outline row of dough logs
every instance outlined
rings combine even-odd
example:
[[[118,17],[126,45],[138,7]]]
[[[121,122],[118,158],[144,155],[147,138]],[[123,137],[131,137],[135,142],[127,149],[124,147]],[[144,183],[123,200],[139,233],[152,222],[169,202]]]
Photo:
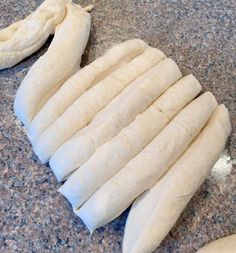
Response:
[[[14,107],[16,115],[24,124],[36,154],[43,163],[49,162],[52,169],[59,181],[67,180],[59,190],[71,203],[75,212],[85,223],[91,232],[117,217],[134,201],[129,215],[125,231],[123,251],[136,253],[151,252],[157,247],[172,227],[183,209],[206,177],[222,151],[230,131],[230,124],[227,109],[222,105],[218,106],[214,96],[208,92],[193,100],[201,90],[201,86],[193,75],[183,77],[176,63],[159,50],[151,47],[141,40],[135,39],[127,41],[113,47],[102,56],[81,70],[79,68],[81,57],[87,42],[91,24],[90,15],[80,6],[64,1],[65,6],[60,8],[63,17],[57,19],[62,23],[55,28],[55,36],[47,52],[35,63],[26,76],[17,93]],[[52,26],[44,34],[44,42],[53,29]],[[69,36],[68,42],[64,43],[65,33]],[[72,24],[79,23],[80,30]],[[37,14],[33,15],[26,18],[30,20]],[[9,60],[6,66],[14,64]],[[11,41],[11,36],[3,35]],[[189,182],[183,187],[185,181]],[[45,3],[39,9],[44,7]]]
[[[207,176],[222,152],[231,129],[228,111],[224,105],[218,105],[214,96],[209,91],[196,98],[202,88],[193,74],[183,77],[176,63],[159,50],[148,46],[144,41],[137,39],[127,41],[113,47],[96,60],[80,70],[80,62],[88,40],[91,26],[91,18],[88,12],[92,7],[83,8],[69,0],[47,0],[32,14],[0,31],[0,70],[11,67],[36,51],[44,44],[50,34],[56,33],[47,52],[35,63],[27,74],[17,92],[14,107],[15,113],[25,126],[29,138],[36,154],[43,163],[49,162],[58,181],[68,180],[58,189],[71,203],[75,212],[84,222],[91,233],[97,228],[104,225],[119,216],[127,207],[133,203],[126,225],[123,246],[123,253],[146,253],[155,250],[173,226],[191,198]],[[233,236],[221,240],[203,248],[200,252],[215,252],[219,248],[234,252],[235,245],[232,241]]]
[[[71,203],[76,214],[81,218],[92,233],[95,229],[106,224],[120,215],[133,201],[134,203],[129,215],[125,231],[123,251],[135,253],[152,252],[161,242],[173,226],[184,208],[206,177],[222,151],[231,128],[227,109],[222,105],[218,106],[214,96],[209,91],[194,99],[203,88],[192,74],[183,77],[176,63],[159,50],[150,47],[141,40],[136,39],[127,41],[115,46],[99,58],[70,77],[46,102],[36,114],[28,127],[28,134],[36,153],[42,162],[49,161],[51,167],[59,181],[68,180],[58,189]],[[112,60],[107,64],[108,58]]]

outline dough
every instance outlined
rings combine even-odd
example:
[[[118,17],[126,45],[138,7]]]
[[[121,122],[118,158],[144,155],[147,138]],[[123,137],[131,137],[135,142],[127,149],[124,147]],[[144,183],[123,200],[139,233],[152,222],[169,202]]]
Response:
[[[39,7],[36,11],[24,19],[14,23],[6,28],[0,30],[0,70],[14,66],[22,60],[36,51],[45,43],[50,34],[54,34],[56,26],[61,23],[65,16],[65,0],[45,0]]]
[[[70,140],[60,147],[52,157],[50,161],[50,165],[58,179],[63,180],[76,169],[80,167],[83,163],[87,161],[97,148],[109,140],[121,131],[123,127],[129,124],[138,114],[142,112],[158,97],[169,87],[181,77],[180,71],[177,65],[170,59],[166,59],[147,72],[130,85],[118,96],[102,110],[88,126],[77,133],[75,137]]]
[[[213,112],[217,105],[215,98],[209,91],[192,102],[181,111],[136,157],[131,160],[118,172],[87,200],[83,206],[75,212],[84,222],[90,231],[93,231],[97,228],[104,225],[120,215],[134,200],[139,195],[153,186],[159,179],[178,158],[183,153],[190,143],[203,127]]]
[[[221,238],[206,245],[204,247],[197,251],[197,253],[235,253],[236,251],[236,234],[233,234],[233,235],[222,238]]]
[[[201,91],[201,86],[198,82],[191,74],[183,78],[170,88],[145,111],[141,114],[117,135],[102,146],[98,148],[88,161],[72,174],[66,182],[60,187],[59,192],[63,194],[69,201],[72,205],[74,209],[78,208],[100,187],[105,183],[116,173],[123,167],[149,143],[172,118]]]
[[[123,245],[123,253],[144,253],[152,252],[157,248],[176,222],[181,213],[196,191],[206,178],[219,157],[224,148],[226,141],[231,129],[229,115],[227,109],[221,104],[215,112],[201,133],[197,137],[183,155],[179,159],[161,179],[156,185],[136,199],[129,214],[126,224]],[[214,251],[199,251],[201,252],[224,253],[231,253],[227,251],[220,250],[218,246]],[[235,248],[236,250],[236,237],[235,239]],[[215,251],[218,247],[219,251]]]
[[[72,4],[66,4],[66,14],[65,18],[61,24],[57,26],[54,38],[47,52],[41,57],[36,62],[31,68],[24,79],[17,92],[15,100],[14,108],[16,116],[22,121],[24,125],[28,128],[34,116],[50,97],[63,83],[67,79],[79,68],[80,61],[89,37],[91,22],[90,14],[78,5]]]
[[[90,122],[97,112],[101,110],[105,106],[124,89],[137,78],[158,63],[162,59],[164,54],[159,49],[148,48],[140,55],[135,58],[130,62],[121,67],[99,83],[90,89],[80,97],[48,128],[39,137],[33,145],[35,153],[43,163],[47,162],[49,159],[59,147],[75,135],[78,131],[84,127]]]
[[[131,60],[136,56],[143,52],[148,46],[146,43],[141,40],[137,39],[133,39],[124,42],[115,46],[102,56],[76,73],[65,82],[60,88],[46,103],[35,116],[28,130],[28,136],[32,143],[34,142],[44,130],[50,126],[53,122],[65,112],[68,107],[72,104],[87,90],[106,77],[119,67],[123,65]]]

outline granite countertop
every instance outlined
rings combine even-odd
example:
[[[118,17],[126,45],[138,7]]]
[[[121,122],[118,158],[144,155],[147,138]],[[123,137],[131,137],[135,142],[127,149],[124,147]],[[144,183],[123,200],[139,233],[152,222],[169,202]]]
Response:
[[[13,114],[13,102],[16,91],[26,73],[32,65],[46,50],[50,42],[48,41],[41,50],[15,67],[8,70],[0,71],[0,252],[8,253],[15,252],[43,252],[120,253],[127,211],[120,217],[106,226],[97,230],[92,237],[79,218],[75,216],[68,202],[56,191],[59,186],[49,167],[40,164],[33,152],[30,144],[22,128]],[[236,84],[235,79],[236,61],[236,39],[235,26],[236,14],[235,10],[236,4],[235,0],[181,0],[177,1],[165,0],[87,0],[80,3],[84,5],[94,3],[95,8],[92,14],[92,28],[90,40],[83,59],[83,64],[90,62],[100,55],[114,44],[133,37],[143,38],[153,46],[158,47],[177,62],[184,74],[193,72],[205,89],[212,91],[220,103],[224,103],[229,108],[234,131],[236,126]],[[235,167],[236,149],[236,132],[233,131],[228,141],[224,155],[209,177],[195,195],[179,219],[177,223],[155,253],[193,253],[202,245],[213,240],[236,232],[236,171]],[[40,4],[43,0],[0,0],[0,27],[4,27],[30,13]]]

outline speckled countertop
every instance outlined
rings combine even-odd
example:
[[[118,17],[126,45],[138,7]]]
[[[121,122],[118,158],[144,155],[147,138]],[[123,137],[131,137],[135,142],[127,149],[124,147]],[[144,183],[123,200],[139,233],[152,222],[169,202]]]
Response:
[[[56,191],[59,185],[48,167],[40,164],[33,153],[29,142],[22,128],[14,116],[12,107],[16,90],[33,62],[46,51],[49,41],[41,50],[15,67],[4,71],[0,71],[0,253],[22,252],[20,253],[41,252],[117,253],[121,252],[122,239],[127,212],[117,219],[103,228],[97,230],[92,237],[79,218],[74,215],[68,202]],[[235,78],[236,64],[236,39],[235,24],[236,16],[235,12],[236,4],[235,0],[180,0],[176,1],[166,0],[87,0],[80,2],[84,5],[94,2],[95,8],[92,14],[93,25],[90,40],[83,61],[84,65],[90,62],[114,44],[133,37],[141,37],[152,45],[161,49],[168,55],[176,60],[184,74],[193,72],[202,84],[205,90],[211,90],[220,102],[226,104],[230,111],[234,131],[236,126],[236,82]],[[236,133],[233,131],[228,142],[222,164],[217,167],[198,191],[156,253],[193,253],[202,245],[214,239],[236,232],[236,170],[233,164],[236,154]],[[36,8],[43,0],[0,0],[0,27],[4,27],[14,21],[24,17]]]

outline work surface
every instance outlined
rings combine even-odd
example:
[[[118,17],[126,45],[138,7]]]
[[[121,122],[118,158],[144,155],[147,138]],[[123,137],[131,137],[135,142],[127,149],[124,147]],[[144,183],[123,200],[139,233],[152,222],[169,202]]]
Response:
[[[8,253],[15,252],[39,252],[120,253],[124,228],[127,212],[117,219],[103,228],[97,230],[91,237],[80,219],[74,215],[69,203],[57,191],[59,186],[49,167],[41,165],[33,153],[31,146],[20,124],[13,114],[13,102],[16,91],[26,73],[32,65],[47,49],[49,42],[41,50],[15,67],[8,70],[0,71],[0,252]],[[83,61],[83,65],[89,63],[113,45],[127,39],[136,37],[141,38],[162,50],[177,62],[184,74],[193,72],[203,86],[204,91],[211,90],[220,103],[224,103],[229,108],[234,131],[236,126],[236,106],[235,102],[236,86],[235,78],[236,62],[236,41],[235,24],[236,16],[235,12],[236,4],[235,0],[198,0],[173,1],[147,0],[106,0],[90,1],[80,1],[83,6],[93,3],[95,7],[92,13],[92,28],[90,40]],[[217,238],[231,234],[236,231],[236,172],[234,163],[236,156],[235,144],[236,140],[236,133],[233,131],[228,142],[225,153],[221,161],[190,202],[174,227],[155,253],[193,253],[202,245]],[[24,17],[34,10],[43,0],[0,0],[0,27],[4,27],[15,21]]]

